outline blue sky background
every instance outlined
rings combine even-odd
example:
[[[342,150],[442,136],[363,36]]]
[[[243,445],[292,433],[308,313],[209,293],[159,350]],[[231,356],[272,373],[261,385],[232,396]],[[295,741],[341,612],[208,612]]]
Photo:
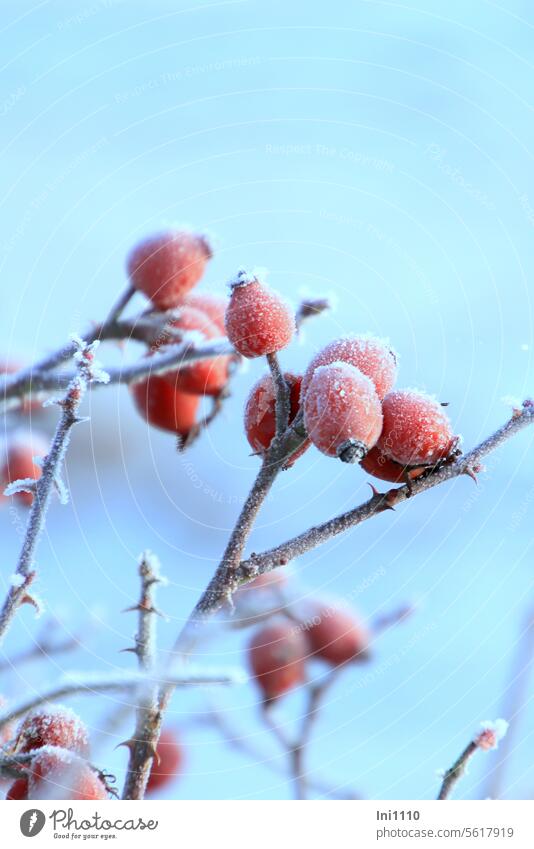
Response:
[[[304,340],[283,354],[284,365],[303,369],[315,348],[343,331],[370,331],[390,337],[402,357],[399,386],[421,386],[450,402],[450,416],[470,447],[508,417],[507,395],[520,399],[533,393],[534,172],[532,166],[533,11],[528,2],[332,2],[327,5],[298,2],[34,2],[4,0],[0,38],[0,180],[1,351],[30,361],[103,315],[125,283],[124,255],[137,238],[170,222],[190,223],[215,233],[217,248],[204,285],[221,291],[238,266],[266,266],[271,283],[297,302],[303,293],[333,294],[338,310],[308,326]],[[377,642],[375,666],[346,674],[329,696],[309,754],[310,770],[376,798],[432,798],[437,790],[436,770],[451,763],[481,720],[502,715],[512,664],[532,599],[533,434],[523,433],[492,458],[477,490],[468,479],[456,480],[302,558],[294,567],[298,593],[349,597],[367,620],[410,600],[419,603],[416,616]],[[187,455],[176,455],[172,437],[147,429],[132,409],[126,390],[98,391],[86,405],[92,421],[76,430],[68,463],[71,504],[53,506],[38,557],[41,597],[68,632],[93,621],[80,654],[14,670],[0,687],[8,695],[32,689],[67,668],[110,669],[133,665],[131,656],[118,654],[134,633],[134,617],[120,612],[137,596],[135,558],[145,546],[158,552],[170,582],[159,602],[170,618],[160,629],[161,645],[168,646],[213,570],[257,465],[241,431],[242,400],[263,366],[256,362],[238,377],[224,415]],[[367,476],[311,451],[277,484],[259,520],[249,550],[260,550],[368,497]],[[199,692],[174,698],[170,723],[179,727],[188,751],[188,770],[169,795],[181,798],[288,798],[288,783],[265,766],[228,749],[215,732],[193,725],[188,717],[205,703]],[[530,684],[507,772],[506,793],[514,799],[534,791],[532,689]],[[249,686],[218,695],[229,719],[280,765],[280,755],[257,721],[257,692]],[[4,509],[0,521],[3,551],[0,582],[8,579],[16,559],[23,515]],[[495,754],[480,756],[460,788],[459,796],[484,798]],[[117,696],[73,701],[96,734]],[[24,609],[5,644],[8,656],[38,632],[33,613]],[[233,637],[206,648],[206,662],[241,663],[242,639]],[[121,778],[127,758],[113,739],[97,757]],[[107,364],[138,357],[134,344],[123,354],[109,345],[100,354]],[[299,714],[298,694],[279,710],[283,722]],[[32,426],[53,429],[54,411],[32,419]]]

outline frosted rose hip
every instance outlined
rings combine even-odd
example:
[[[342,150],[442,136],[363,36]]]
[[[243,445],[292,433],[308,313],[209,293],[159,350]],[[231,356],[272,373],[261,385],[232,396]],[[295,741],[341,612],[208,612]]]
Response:
[[[376,443],[382,429],[382,417],[381,406],[372,381],[354,367],[345,363],[340,362],[318,367],[314,372],[304,400],[304,421],[310,440],[323,453],[350,463],[360,461]]]
[[[176,736],[175,732],[171,730],[163,730],[160,737],[156,750],[158,757],[154,759],[147,786],[147,792],[153,792],[158,790],[162,787],[173,782],[180,772],[183,760],[183,753]]]
[[[304,398],[314,372],[317,367],[338,362],[345,362],[355,367],[373,381],[378,396],[381,400],[392,388],[396,380],[398,356],[387,341],[373,336],[364,334],[343,337],[331,342],[314,356],[307,369],[303,379],[302,394]]]
[[[455,439],[450,421],[442,405],[433,398],[418,390],[395,390],[387,395],[383,402],[383,411],[384,421],[382,433],[378,444],[381,450],[399,463],[405,465],[432,465],[449,455],[455,443]]]
[[[402,465],[383,453],[376,445],[368,453],[361,463],[362,468],[368,473],[381,480],[395,483],[400,482],[405,482],[407,478],[411,480],[421,476],[425,471],[425,467],[413,467]]]
[[[279,294],[262,283],[256,278],[241,271],[232,287],[232,292],[225,319],[226,331],[229,339],[239,353],[248,358],[253,358],[276,352],[286,347],[290,342],[295,331],[295,317],[292,309]]]
[[[62,706],[57,706],[46,708],[39,708],[28,714],[21,724],[17,735],[17,752],[29,752],[49,745],[64,748],[85,756],[89,754],[89,740],[87,728],[80,718],[71,710]]]
[[[222,336],[226,335],[225,324],[225,316],[228,304],[228,299],[224,297],[208,292],[195,292],[187,296],[183,301],[184,306],[189,306],[205,314],[217,328]]]
[[[176,434],[183,438],[187,437],[196,423],[196,419],[201,397],[178,391],[162,377],[154,375],[130,385],[131,394],[137,410],[146,421],[153,426]]]
[[[307,640],[296,626],[288,623],[277,623],[262,627],[254,635],[249,645],[248,658],[251,671],[266,701],[270,701],[279,697],[305,680],[305,660],[309,650]]]
[[[369,635],[364,625],[358,621],[353,613],[340,607],[316,604],[312,606],[309,615],[302,622],[313,654],[333,665],[341,665],[351,661],[367,659],[367,652],[369,640]]]
[[[212,256],[210,245],[204,236],[193,232],[178,230],[170,230],[148,237],[133,248],[127,259],[127,270],[133,285],[147,296],[158,309],[165,310],[177,307],[202,276],[207,262]]]
[[[56,799],[80,801],[85,800],[103,800],[108,798],[107,790],[103,782],[85,760],[67,750],[52,746],[48,746],[36,754],[32,759],[28,782],[28,800],[37,800]]]
[[[276,427],[276,395],[273,381],[270,374],[265,374],[252,388],[245,407],[244,422],[247,439],[254,452],[262,454],[268,449],[275,435]],[[302,378],[287,371],[284,376],[290,388],[290,414],[289,423],[293,421],[299,410],[300,406],[301,384]],[[306,451],[310,444],[307,439],[300,448],[291,455],[286,465],[291,466]]]

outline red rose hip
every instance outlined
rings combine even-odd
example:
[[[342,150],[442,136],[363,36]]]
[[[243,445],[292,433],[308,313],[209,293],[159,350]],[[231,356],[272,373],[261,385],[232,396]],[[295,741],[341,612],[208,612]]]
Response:
[[[383,428],[378,445],[381,450],[400,464],[413,466],[432,465],[445,458],[450,454],[456,442],[450,421],[442,405],[430,396],[418,390],[395,390],[387,395],[383,402]]]
[[[154,760],[147,785],[147,792],[152,793],[173,782],[180,773],[183,762],[183,753],[174,731],[168,729],[162,731],[159,741],[156,748],[157,756]]]
[[[206,237],[196,233],[182,230],[169,230],[148,237],[133,248],[127,259],[127,270],[133,286],[147,296],[156,308],[163,310],[171,309],[179,306],[182,300],[201,278],[212,252]]]
[[[222,336],[226,335],[225,324],[225,316],[228,305],[228,299],[210,292],[190,293],[184,300],[184,306],[189,306],[205,314],[217,328]]]
[[[229,339],[239,353],[248,358],[253,358],[277,352],[289,344],[295,331],[295,319],[293,310],[279,294],[262,283],[256,277],[240,272],[236,281],[232,286],[232,291],[225,319],[226,330]]]
[[[103,782],[87,762],[72,752],[58,747],[48,746],[36,754],[32,759],[28,782],[28,800],[38,800],[55,799],[81,801],[86,800],[104,800],[108,798],[108,793]]]
[[[354,463],[361,460],[376,443],[382,429],[382,417],[381,406],[372,381],[353,366],[341,362],[319,367],[314,372],[304,400],[304,421],[310,440],[322,452],[329,456],[338,457],[344,462]]]
[[[45,437],[34,431],[20,431],[9,437],[5,452],[4,464],[0,470],[0,481],[2,490],[10,484],[20,479],[29,479],[38,480],[41,475],[41,468],[33,459],[37,457],[44,457],[48,451],[48,445]],[[33,496],[31,492],[21,491],[12,496],[23,506],[30,507],[33,501]]]
[[[249,666],[266,702],[276,699],[303,682],[305,678],[305,662],[309,649],[306,638],[296,626],[288,623],[274,623],[262,627],[254,634],[249,645],[248,654]]]
[[[340,607],[316,604],[312,607],[310,615],[304,620],[303,624],[311,649],[312,654],[335,666],[358,660],[366,660],[368,656],[369,635],[366,628],[357,619],[353,613]]]
[[[17,736],[17,751],[22,753],[34,751],[45,746],[54,746],[66,749],[86,757],[89,752],[89,740],[87,728],[80,718],[71,710],[62,706],[54,707],[38,708],[28,714],[21,724]]]
[[[309,365],[304,376],[302,388],[302,394],[304,398],[314,372],[317,367],[331,364],[335,362],[345,362],[355,367],[373,381],[378,396],[381,400],[392,388],[396,380],[398,356],[387,341],[367,334],[342,337],[331,342],[314,356]]]
[[[425,467],[419,467],[405,466],[397,462],[385,454],[376,446],[372,448],[361,462],[361,466],[366,472],[379,479],[387,482],[400,483],[404,482],[408,479],[413,480],[422,475],[425,471]]]
[[[178,391],[162,377],[154,375],[131,385],[130,390],[136,408],[142,417],[151,425],[158,428],[175,434],[186,440],[196,422],[196,418],[200,402],[199,396]]]

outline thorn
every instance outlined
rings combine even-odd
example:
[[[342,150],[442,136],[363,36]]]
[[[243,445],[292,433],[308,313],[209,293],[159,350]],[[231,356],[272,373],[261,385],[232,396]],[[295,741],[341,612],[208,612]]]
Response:
[[[127,652],[131,653],[138,654],[138,650],[137,647],[126,647],[124,648],[119,650],[119,653],[127,653]]]
[[[472,468],[468,467],[463,471],[463,474],[468,476],[473,480],[476,485],[478,485],[478,480],[475,473]]]
[[[121,747],[125,747],[131,752],[132,752],[136,744],[136,743],[133,739],[129,739],[127,740],[122,742],[118,744],[114,747],[114,751]]]
[[[373,497],[382,497],[384,493],[379,492],[372,482],[367,482],[372,491],[373,495]]]

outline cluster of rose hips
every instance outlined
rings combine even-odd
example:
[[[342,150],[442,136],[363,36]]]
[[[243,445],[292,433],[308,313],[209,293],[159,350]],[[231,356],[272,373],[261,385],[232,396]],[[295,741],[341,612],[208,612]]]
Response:
[[[457,442],[442,404],[419,390],[394,390],[398,358],[388,343],[370,335],[352,335],[331,342],[313,358],[303,377],[289,372],[284,374],[290,393],[290,424],[301,411],[308,438],[287,462],[289,466],[313,443],[322,453],[349,462],[360,462],[367,472],[392,483],[415,477],[449,457]],[[212,295],[188,293],[200,278],[212,253],[204,237],[181,231],[171,231],[145,240],[131,252],[127,266],[132,284],[147,295],[156,309],[179,310],[171,325],[176,330],[199,332],[206,341],[225,333],[239,355],[249,359],[277,353],[288,346],[295,332],[295,315],[289,304],[256,276],[240,272],[231,285],[230,301]],[[228,381],[229,356],[196,363],[162,376],[152,376],[134,385],[132,392],[139,410],[150,423],[185,436],[194,424],[200,396],[220,394]],[[269,448],[275,433],[275,389],[271,374],[266,374],[252,389],[245,408],[245,430],[250,445],[260,456]]]
[[[25,776],[16,779],[7,792],[6,800],[18,800],[67,799],[72,800],[108,800],[110,792],[104,775],[96,770],[87,759],[89,755],[89,737],[87,727],[74,712],[62,706],[39,708],[27,715],[20,725],[12,747],[7,748],[8,754],[20,756],[16,759],[23,765]],[[175,778],[182,763],[182,750],[173,731],[164,730],[161,735],[147,787],[147,792],[154,792]],[[27,763],[23,757],[26,753],[28,757]]]
[[[332,667],[339,667],[369,659],[369,631],[352,610],[339,603],[330,604],[319,600],[314,600],[303,605],[292,605],[286,609],[281,605],[268,622],[260,625],[252,636],[248,646],[248,664],[265,704],[271,703],[289,691],[306,682],[308,665],[311,660],[320,660]],[[236,606],[240,609],[243,595],[248,602],[250,595],[270,593],[282,597],[286,576],[276,571],[262,575],[236,593]]]

